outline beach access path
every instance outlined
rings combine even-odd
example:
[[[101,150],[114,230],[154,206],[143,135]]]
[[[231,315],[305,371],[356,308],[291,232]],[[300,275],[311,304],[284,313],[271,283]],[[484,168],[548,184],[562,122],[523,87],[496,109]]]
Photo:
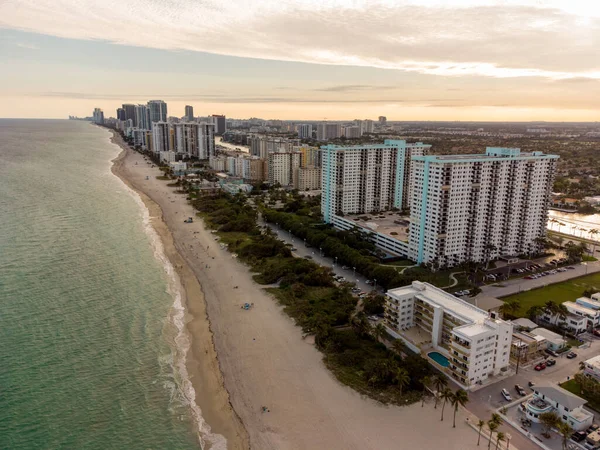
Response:
[[[135,189],[144,193],[160,206],[164,220],[172,234],[175,246],[200,283],[203,294],[187,295],[190,323],[203,318],[194,316],[199,309],[193,305],[199,302],[205,303],[219,366],[231,404],[248,435],[251,448],[263,450],[298,449],[402,449],[443,448],[447,450],[467,450],[476,448],[477,434],[465,423],[463,410],[459,410],[456,428],[452,428],[452,410],[447,404],[445,421],[440,423],[440,410],[427,403],[424,408],[419,404],[406,407],[385,406],[362,396],[337,381],[324,365],[321,353],[307,340],[302,340],[302,332],[263,288],[252,280],[248,268],[220,247],[213,234],[205,228],[199,218],[192,223],[184,223],[185,218],[196,215],[193,207],[165,181],[156,178],[161,172],[147,164],[141,154],[128,149],[120,170]],[[203,357],[196,349],[206,345],[206,336],[190,326],[193,359]],[[192,362],[189,369],[196,392],[202,392],[203,377]],[[210,423],[210,416],[205,416],[215,432],[230,436],[238,431],[217,423]],[[240,308],[246,302],[255,304],[254,308],[247,310]],[[206,399],[198,398],[197,404],[206,404]],[[267,406],[270,412],[262,412],[262,406]]]

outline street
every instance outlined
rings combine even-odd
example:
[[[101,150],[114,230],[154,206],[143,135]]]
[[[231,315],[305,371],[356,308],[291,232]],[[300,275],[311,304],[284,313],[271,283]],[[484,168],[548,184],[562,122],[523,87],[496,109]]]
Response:
[[[313,261],[322,266],[330,267],[336,275],[342,276],[349,282],[354,282],[358,288],[365,292],[371,292],[375,287],[366,283],[367,279],[355,271],[351,267],[343,271],[341,264],[336,264],[336,258],[332,258],[325,256],[319,248],[308,247],[304,242],[287,231],[271,223],[267,224],[260,216],[257,222],[259,226],[263,226],[267,225],[277,235],[279,239],[293,246],[296,250],[292,252],[295,256],[300,257],[310,256]]]
[[[470,401],[467,405],[467,409],[483,420],[488,420],[493,411],[509,403],[502,397],[501,392],[503,388],[507,389],[514,399],[519,398],[515,388],[516,383],[523,386],[527,392],[532,392],[527,383],[531,381],[537,385],[548,383],[556,384],[567,380],[567,376],[572,378],[579,369],[579,363],[600,353],[600,338],[587,334],[584,339],[592,344],[586,348],[572,349],[579,355],[575,358],[570,360],[563,356],[554,358],[557,362],[555,366],[549,367],[541,371],[535,371],[533,366],[525,367],[520,367],[518,374],[506,378],[500,381],[469,394]],[[517,431],[508,425],[503,425],[502,431],[511,433],[512,437],[517,435],[524,441],[522,445],[515,440],[515,444],[519,449],[538,448]],[[525,440],[529,446],[525,447]]]

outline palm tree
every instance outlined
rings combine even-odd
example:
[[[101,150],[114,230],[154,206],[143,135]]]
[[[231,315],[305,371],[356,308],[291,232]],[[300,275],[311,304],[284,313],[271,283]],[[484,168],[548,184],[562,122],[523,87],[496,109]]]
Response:
[[[558,426],[558,428],[562,438],[562,446],[563,450],[567,450],[569,440],[572,435],[574,431],[568,423],[561,422]]]
[[[382,323],[378,323],[376,327],[374,327],[373,332],[374,335],[377,341],[379,341],[385,336],[387,332],[385,328]]]
[[[478,430],[478,437],[477,446],[481,445],[480,444],[480,439],[483,427],[486,423],[485,421],[480,419],[477,424]]]
[[[395,373],[395,379],[401,394],[404,387],[408,386],[411,380],[409,374],[407,370],[403,368],[398,368]]]
[[[505,439],[505,434],[501,431],[497,433],[497,437],[496,448],[495,450],[499,450],[498,449],[500,442],[504,441]]]
[[[491,420],[499,426],[503,424],[503,421],[500,415],[496,413],[493,413],[491,417]]]
[[[520,303],[516,300],[509,300],[501,305],[498,310],[502,315],[504,317],[507,315],[511,315],[517,312],[520,308]]]
[[[441,414],[441,421],[443,421],[443,418],[445,406],[446,402],[452,402],[454,395],[454,394],[451,389],[450,389],[446,387],[440,394],[440,397],[443,401],[442,409]]]
[[[542,306],[536,305],[529,308],[526,313],[527,316],[530,320],[535,321],[537,317],[543,314],[544,313],[544,309]]]
[[[401,339],[397,339],[393,341],[392,346],[394,350],[394,351],[400,355],[402,355],[402,353],[405,353],[406,347],[404,343]]]
[[[423,390],[422,403],[422,407],[424,406],[426,391],[427,391],[427,387],[431,382],[432,381],[431,377],[427,376],[424,376],[420,381],[424,388]]]
[[[498,424],[492,420],[489,420],[487,424],[490,432],[490,435],[488,445],[488,450],[491,448],[491,447],[493,432],[497,430],[499,426],[499,424]]]
[[[492,252],[497,251],[497,247],[493,244],[489,243],[484,246],[484,247],[486,258],[486,265],[485,270],[488,270],[491,259]]]
[[[456,414],[459,406],[465,406],[469,399],[467,392],[462,389],[458,389],[451,399],[451,403],[454,408],[453,421],[453,428],[457,427],[455,423],[456,418]]]
[[[435,404],[434,409],[438,409],[437,408],[439,397],[444,388],[448,385],[448,380],[443,374],[439,374],[435,376],[434,382],[434,386],[436,390],[435,399]]]

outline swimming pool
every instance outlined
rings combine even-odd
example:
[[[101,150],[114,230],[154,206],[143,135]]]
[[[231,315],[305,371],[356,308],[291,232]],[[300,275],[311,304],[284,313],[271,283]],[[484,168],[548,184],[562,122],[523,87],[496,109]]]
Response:
[[[437,352],[430,352],[427,356],[443,367],[448,367],[449,365],[449,360],[443,355]]]

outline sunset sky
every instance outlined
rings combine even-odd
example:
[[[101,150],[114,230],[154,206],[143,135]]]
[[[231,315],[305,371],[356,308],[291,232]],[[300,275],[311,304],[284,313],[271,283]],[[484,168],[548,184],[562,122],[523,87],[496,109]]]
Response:
[[[271,1],[245,0],[102,0],[5,0],[0,3],[0,117],[65,117],[70,114],[87,116],[95,106],[103,108],[108,118],[121,103],[144,103],[150,99],[163,99],[169,103],[169,115],[182,116],[185,103],[194,105],[196,115],[221,114],[239,118],[253,117],[309,120],[371,118],[386,114],[389,120],[503,120],[596,121],[600,119],[600,3],[589,0],[336,0]]]

